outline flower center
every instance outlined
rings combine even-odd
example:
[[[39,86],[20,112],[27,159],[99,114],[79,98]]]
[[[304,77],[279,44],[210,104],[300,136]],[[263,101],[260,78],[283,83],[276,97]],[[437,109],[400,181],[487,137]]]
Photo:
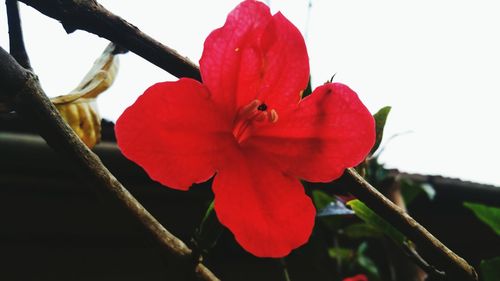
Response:
[[[259,100],[254,100],[246,105],[240,108],[237,114],[234,122],[233,133],[234,136],[239,143],[241,143],[248,138],[251,134],[252,129],[259,125],[263,125],[267,123],[276,123],[278,119],[278,115],[275,109],[268,110],[268,106],[264,103]]]

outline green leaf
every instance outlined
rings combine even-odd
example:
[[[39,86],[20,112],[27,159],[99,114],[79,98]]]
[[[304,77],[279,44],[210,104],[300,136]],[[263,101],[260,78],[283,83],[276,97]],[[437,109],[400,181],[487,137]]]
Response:
[[[409,179],[403,178],[400,183],[401,183],[401,189],[403,198],[406,204],[407,205],[408,205],[416,198],[422,193],[424,193],[431,200],[433,200],[435,196],[436,192],[432,185],[428,183],[417,183]]]
[[[211,201],[211,202],[206,211],[205,210],[205,214],[202,220],[201,226],[202,225],[203,225],[212,214],[214,210],[214,201]]]
[[[500,257],[494,257],[496,258],[481,261],[480,266],[479,265],[482,278],[481,277],[482,281],[496,281],[500,280]]]
[[[329,248],[328,251],[329,256],[332,258],[340,260],[349,260],[353,258],[355,254],[353,250],[348,248],[344,248],[339,247],[335,248]]]
[[[489,226],[495,231],[497,235],[500,235],[500,208],[494,207],[489,206],[481,204],[469,202],[464,202],[464,206],[468,208],[473,211],[476,216],[482,221]]]
[[[195,241],[199,249],[205,252],[207,252],[215,246],[223,230],[223,226],[219,222],[214,210],[214,201],[212,201],[206,211],[203,219],[195,234]]]
[[[371,225],[380,231],[384,233],[398,244],[403,244],[404,241],[406,241],[406,237],[399,231],[369,208],[362,202],[356,199],[357,200],[352,200],[347,203],[354,211],[357,216],[367,223]]]
[[[308,96],[312,93],[311,77],[310,75],[309,80],[307,86],[302,93],[302,98],[304,98]]]
[[[312,192],[312,196],[314,204],[315,205],[317,210],[320,210],[326,207],[329,203],[333,201],[333,199],[331,196],[324,192],[319,190],[313,190]]]
[[[388,115],[391,110],[391,106],[386,106],[382,108],[376,113],[373,116],[375,120],[376,130],[376,136],[375,143],[369,155],[373,155],[373,153],[377,150],[381,143],[383,136],[384,129]]]
[[[379,163],[377,158],[372,158],[367,162],[365,162],[367,166],[366,169],[366,174],[365,179],[367,179],[369,183],[373,183],[376,185],[381,183],[387,179],[389,175],[389,171],[384,167],[384,165]]]
[[[416,198],[417,198],[419,194],[423,191],[416,183],[411,180],[407,179],[403,179],[400,181],[401,191],[405,204],[408,205]]]
[[[368,243],[364,242],[358,247],[357,254],[357,262],[361,268],[363,268],[369,275],[378,279],[379,279],[380,275],[379,274],[378,268],[373,260],[365,255],[365,253],[368,247]]]
[[[425,193],[430,200],[433,200],[436,194],[436,192],[434,188],[431,184],[427,183],[423,183],[419,185],[421,186],[420,187]]]
[[[356,223],[349,225],[343,229],[343,234],[347,236],[348,238],[353,239],[374,238],[378,238],[382,237],[383,233],[373,226],[369,224],[365,223]]]
[[[333,197],[324,192],[320,190],[312,190],[312,196],[313,202],[318,212],[322,210],[326,207],[333,201]],[[336,232],[340,228],[342,224],[342,217],[338,216],[328,216],[326,217],[318,217],[319,221],[332,232]]]

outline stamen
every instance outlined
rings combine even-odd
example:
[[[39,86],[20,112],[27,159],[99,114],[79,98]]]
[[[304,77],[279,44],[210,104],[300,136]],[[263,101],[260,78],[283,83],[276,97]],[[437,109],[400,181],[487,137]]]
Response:
[[[264,103],[257,99],[252,101],[248,104],[240,108],[234,121],[233,134],[236,139],[240,143],[249,137],[251,132],[257,128],[249,129],[253,126],[252,123],[257,124],[257,123],[262,124],[263,122],[276,123],[278,119],[278,115],[275,109],[268,110],[268,106]]]
[[[276,123],[278,120],[278,115],[275,109],[272,109],[270,112],[269,121],[272,123]]]
[[[238,114],[238,119],[246,119],[252,117],[255,113],[255,112],[258,108],[260,103],[262,103],[258,100],[254,100],[248,104],[240,109],[240,111]]]
[[[266,120],[267,118],[268,120],[268,112],[261,112],[261,113],[255,116],[254,120],[257,122],[262,122]]]

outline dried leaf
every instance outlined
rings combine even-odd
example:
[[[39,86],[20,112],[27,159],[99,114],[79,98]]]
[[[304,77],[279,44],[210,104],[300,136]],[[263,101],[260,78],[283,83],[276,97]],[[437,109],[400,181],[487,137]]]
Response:
[[[121,49],[112,43],[110,43],[99,58],[95,62],[93,66],[76,88],[68,94],[52,98],[51,100],[57,108],[61,115],[80,138],[90,149],[101,140],[101,119],[97,108],[96,97],[109,88],[114,81],[118,71],[118,58],[114,54],[123,53]]]
[[[58,104],[55,105],[62,117],[74,131],[81,140],[90,148],[91,148],[101,141],[101,119],[97,111],[95,99],[81,98],[70,103]]]

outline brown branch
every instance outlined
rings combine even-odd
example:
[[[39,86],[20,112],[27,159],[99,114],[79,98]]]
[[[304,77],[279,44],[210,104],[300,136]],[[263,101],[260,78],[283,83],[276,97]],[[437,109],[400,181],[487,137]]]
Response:
[[[58,112],[40,87],[37,77],[30,71],[23,69],[10,55],[0,48],[0,95],[6,95],[12,101],[17,112],[37,128],[50,146],[69,159],[78,166],[79,170],[89,182],[94,187],[105,194],[116,202],[127,212],[131,218],[139,223],[151,234],[162,249],[178,260],[183,260],[183,264],[189,266],[192,262],[191,255],[192,251],[179,239],[168,231],[136,200],[106,168],[95,154],[88,149],[74,133],[72,129],[62,120]],[[199,263],[192,266],[199,280],[219,280],[205,267]]]
[[[201,77],[198,67],[174,51],[151,38],[126,21],[108,11],[94,0],[83,1],[79,0],[20,0],[45,14],[60,21],[69,33],[77,29],[82,29],[106,38],[121,45],[177,77],[190,77],[201,81]],[[364,202],[371,208],[395,226],[416,243],[419,248],[423,251],[427,259],[446,273],[449,278],[458,278],[450,280],[477,280],[477,274],[472,266],[450,250],[406,213],[392,203],[381,194],[353,170],[349,169],[346,174],[353,183],[352,193]]]
[[[405,241],[403,245],[403,250],[406,255],[410,259],[417,265],[430,275],[431,275],[435,276],[441,280],[446,276],[444,272],[437,270],[434,266],[430,265],[427,261],[425,261],[410,243],[409,243]]]
[[[48,16],[60,21],[67,32],[70,33],[78,29],[84,30],[108,39],[113,42],[126,48],[177,77],[191,77],[200,81],[201,77],[196,65],[186,58],[181,56],[174,50],[160,43],[142,32],[136,27],[110,12],[94,0],[20,0],[26,4],[33,7]]]
[[[444,272],[449,280],[477,280],[478,276],[474,268],[448,248],[409,215],[404,211],[385,197],[365,180],[351,167],[345,174],[350,182],[350,192],[403,233],[417,245],[419,249],[427,260],[440,270]]]
[[[385,237],[384,240],[384,247],[391,265],[390,270],[392,280],[401,280],[424,281],[426,280],[428,275],[439,276],[441,281],[444,274],[441,272],[436,270],[419,256],[414,247],[413,243],[406,242],[402,245],[398,245],[395,243],[390,243],[389,238]],[[390,179],[380,183],[378,189],[384,196],[404,211],[406,211],[406,205],[403,198],[399,181],[395,181]]]
[[[10,54],[15,58],[18,63],[26,69],[32,69],[25,47],[24,43],[18,4],[17,0],[6,0],[5,2],[8,22],[9,36]],[[0,96],[0,113],[6,113],[12,111],[11,101],[5,96]]]
[[[18,2],[17,0],[6,0],[6,8],[8,20],[9,33],[9,37],[10,53],[16,60],[20,65],[26,69],[32,69],[29,58],[26,51],[24,43],[22,30],[20,17],[19,13]]]

